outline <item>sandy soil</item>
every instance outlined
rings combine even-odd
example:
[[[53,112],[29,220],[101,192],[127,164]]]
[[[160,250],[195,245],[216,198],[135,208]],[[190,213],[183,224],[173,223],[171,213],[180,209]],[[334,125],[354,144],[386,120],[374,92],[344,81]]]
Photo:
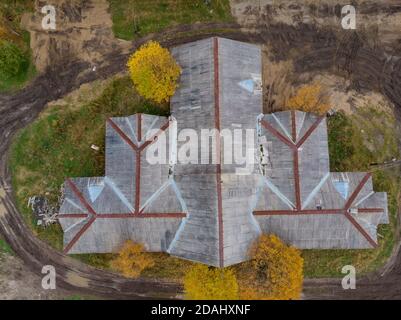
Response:
[[[352,113],[358,109],[368,106],[373,106],[378,109],[388,112],[393,113],[394,109],[394,105],[385,97],[379,93],[371,91],[362,93],[352,88],[350,81],[344,78],[328,73],[323,73],[313,77],[310,82],[316,82],[321,84],[329,98],[330,104],[334,110],[342,110],[348,114]]]
[[[394,110],[394,104],[387,98],[380,93],[375,91],[360,91],[356,90],[351,81],[345,77],[328,71],[320,72],[308,72],[300,73],[294,72],[295,67],[293,58],[282,60],[276,60],[271,56],[269,46],[264,45],[263,52],[264,112],[271,112],[282,111],[285,107],[287,101],[296,91],[299,85],[304,85],[310,83],[319,83],[322,87],[332,109],[337,110],[341,110],[349,114],[351,114],[359,108],[367,106],[374,106],[392,114]]]
[[[124,50],[129,50],[130,43],[125,41],[116,39],[113,34],[111,17],[108,11],[109,6],[107,0],[97,0],[93,2],[81,0],[56,0],[51,3],[55,6],[56,12],[56,30],[43,30],[42,25],[42,20],[44,16],[40,10],[44,4],[40,1],[36,2],[36,13],[32,14],[24,14],[22,21],[23,27],[29,31],[31,35],[31,47],[35,64],[38,71],[44,71],[49,65],[60,63],[67,58],[70,60],[79,60],[89,62],[92,68],[95,68],[104,62],[104,56],[117,48]]]

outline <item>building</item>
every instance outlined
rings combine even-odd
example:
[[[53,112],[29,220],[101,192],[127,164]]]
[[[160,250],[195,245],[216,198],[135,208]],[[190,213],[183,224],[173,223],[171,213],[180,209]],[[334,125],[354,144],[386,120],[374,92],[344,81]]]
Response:
[[[179,257],[219,267],[228,266],[246,260],[249,246],[262,232],[277,234],[284,240],[301,248],[371,248],[377,245],[377,225],[388,222],[386,193],[374,193],[370,175],[363,173],[330,173],[326,120],[313,114],[291,111],[263,115],[261,87],[261,50],[258,46],[221,38],[210,38],[172,48],[172,53],[183,70],[179,87],[171,102],[172,117],[168,118],[139,114],[128,117],[109,119],[106,128],[106,177],[66,179],[64,199],[58,219],[64,231],[64,252],[69,253],[104,253],[117,251],[125,240],[131,239],[145,244],[149,251],[163,251]],[[162,164],[150,162],[146,155],[158,142],[168,141],[166,151],[169,159]],[[205,147],[179,137],[183,129],[188,129],[197,136],[203,136],[205,129],[209,135],[203,140],[211,143]],[[241,158],[251,158],[255,166],[228,160],[225,147],[231,143]],[[197,157],[180,162],[180,151],[188,147]],[[243,139],[236,139],[235,130],[246,136],[252,143],[243,143]],[[232,140],[224,138],[222,132],[234,132]]]

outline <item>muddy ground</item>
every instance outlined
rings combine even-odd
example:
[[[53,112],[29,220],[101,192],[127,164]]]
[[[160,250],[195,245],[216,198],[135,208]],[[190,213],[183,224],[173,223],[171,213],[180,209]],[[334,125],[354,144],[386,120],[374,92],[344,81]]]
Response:
[[[41,285],[41,278],[30,270],[19,258],[8,254],[4,254],[0,253],[0,300],[56,300],[68,298],[72,295],[71,293],[63,289],[49,290],[44,290]]]
[[[272,65],[291,61],[291,82],[295,85],[305,80],[301,77],[307,76],[312,78],[323,74],[345,93],[352,91],[359,95],[373,94],[375,99],[384,99],[394,107],[396,111],[401,110],[401,39],[399,24],[401,20],[401,6],[395,1],[362,1],[357,9],[364,13],[364,23],[355,31],[344,31],[339,28],[338,7],[327,1],[305,1],[306,5],[300,5],[295,1],[231,1],[234,14],[240,24],[202,24],[190,26],[181,26],[132,42],[119,41],[112,37],[107,9],[103,0],[91,1],[59,0],[57,4],[61,16],[60,30],[44,32],[38,27],[41,15],[37,14],[24,20],[32,35],[32,47],[38,67],[42,72],[29,86],[14,94],[0,96],[0,230],[30,273],[39,275],[44,263],[56,266],[58,286],[78,293],[117,298],[176,297],[181,290],[178,284],[146,280],[127,280],[117,275],[91,268],[56,251],[37,239],[26,226],[14,205],[9,171],[7,165],[7,156],[12,137],[18,129],[33,121],[48,102],[59,99],[83,84],[99,79],[104,79],[124,70],[128,54],[148,39],[154,38],[167,47],[213,35],[218,35],[260,44],[268,49]],[[401,298],[401,256],[396,253],[383,272],[358,281],[358,289],[351,292],[342,290],[338,280],[309,281],[305,283],[305,298]],[[376,26],[369,21],[380,21]]]

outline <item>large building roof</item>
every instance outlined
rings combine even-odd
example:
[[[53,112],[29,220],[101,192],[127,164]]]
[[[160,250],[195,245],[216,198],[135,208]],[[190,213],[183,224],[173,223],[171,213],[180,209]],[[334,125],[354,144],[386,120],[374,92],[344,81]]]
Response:
[[[139,114],[128,117],[109,119],[106,128],[106,177],[68,179],[65,184],[65,199],[60,210],[59,220],[64,231],[64,249],[68,253],[115,252],[128,239],[144,243],[149,251],[165,251],[173,255],[211,265],[223,267],[246,260],[249,246],[261,232],[277,234],[284,240],[301,248],[371,248],[377,245],[376,227],[380,223],[388,223],[386,193],[374,193],[370,175],[363,173],[330,173],[326,122],[324,117],[296,111],[291,111],[262,115],[261,74],[261,50],[259,46],[220,38],[210,38],[172,48],[172,53],[182,68],[180,85],[171,101],[172,117],[168,118]],[[190,145],[198,149],[197,160],[187,163],[172,161],[165,164],[151,164],[145,157],[146,151],[163,132],[172,143],[168,154],[176,156],[176,147],[179,151],[189,143],[179,135],[183,129],[190,129],[201,136],[204,129],[213,130],[209,141],[216,141],[216,147],[206,154],[201,150],[201,144]],[[225,161],[224,145],[231,142],[222,138],[218,132],[235,129],[250,130],[252,145],[240,143],[235,138],[231,143],[241,150],[243,155],[250,154],[257,164],[245,169]]]

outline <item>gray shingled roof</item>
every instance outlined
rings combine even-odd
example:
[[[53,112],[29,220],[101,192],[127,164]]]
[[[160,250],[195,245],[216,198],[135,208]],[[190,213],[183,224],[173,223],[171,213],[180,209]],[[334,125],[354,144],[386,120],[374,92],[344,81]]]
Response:
[[[156,116],[137,114],[133,116],[109,119],[106,126],[106,176],[98,178],[82,178],[68,179],[64,185],[65,193],[65,199],[60,209],[59,220],[64,231],[64,242],[65,252],[72,253],[104,253],[117,251],[125,240],[131,239],[145,244],[150,251],[166,251],[175,235],[186,210],[179,191],[171,174],[169,164],[150,165],[145,158],[146,150],[161,132],[166,132],[167,140],[169,135],[171,119]]]
[[[106,177],[68,179],[65,184],[65,198],[60,211],[59,220],[64,231],[65,253],[114,252],[128,239],[144,243],[149,251],[164,251],[176,256],[216,266],[226,266],[246,260],[248,247],[261,232],[277,234],[284,240],[301,248],[370,248],[377,243],[376,227],[380,223],[388,223],[387,202],[386,193],[374,193],[370,175],[363,173],[330,173],[326,121],[312,114],[295,111],[262,115],[262,97],[259,85],[261,76],[261,50],[259,46],[220,38],[210,38],[172,48],[172,53],[182,68],[180,85],[171,101],[172,118],[143,115],[109,119],[106,129]],[[144,157],[145,149],[153,143],[155,136],[164,131],[175,140],[179,150],[186,144],[175,130],[194,129],[200,137],[202,129],[237,129],[254,129],[254,146],[241,145],[243,153],[250,152],[258,163],[248,174],[238,174],[238,165],[225,164],[222,148],[213,151],[213,157],[223,157],[222,164],[195,164],[189,163],[149,164]],[[199,161],[206,160],[198,144]],[[224,139],[212,134],[215,139],[224,145]]]
[[[300,248],[318,248],[322,249],[337,248],[369,248],[377,246],[377,235],[376,231],[378,223],[388,223],[387,200],[386,193],[374,193],[371,175],[366,173],[329,173],[329,160],[327,138],[327,130],[325,118],[311,114],[294,111],[287,111],[268,115],[259,118],[260,135],[259,139],[262,149],[264,184],[260,191],[254,213],[263,232],[276,234]]]

